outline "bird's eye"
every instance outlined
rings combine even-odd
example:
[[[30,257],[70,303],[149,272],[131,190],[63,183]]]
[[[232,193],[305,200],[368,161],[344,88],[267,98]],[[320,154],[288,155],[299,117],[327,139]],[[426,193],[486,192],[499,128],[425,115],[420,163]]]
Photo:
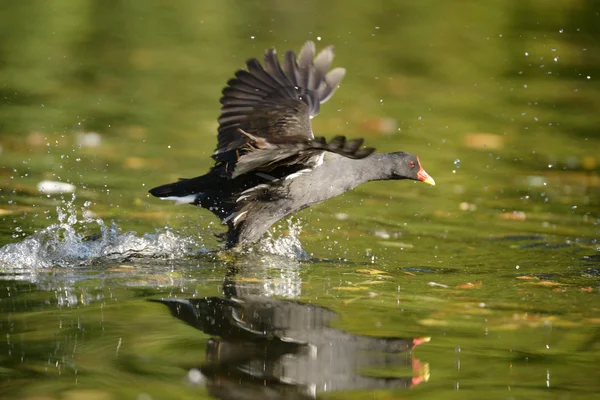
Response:
[[[409,164],[410,167],[414,167],[415,165],[416,164],[412,161],[410,161]]]

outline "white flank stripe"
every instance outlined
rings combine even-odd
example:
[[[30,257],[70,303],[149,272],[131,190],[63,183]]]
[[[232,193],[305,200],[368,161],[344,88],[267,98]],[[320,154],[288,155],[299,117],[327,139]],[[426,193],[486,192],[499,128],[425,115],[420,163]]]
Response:
[[[261,184],[254,187],[248,188],[250,189],[245,190],[239,194],[246,194],[252,191],[261,189],[266,188],[270,187],[269,186],[268,184]]]
[[[171,196],[159,198],[162,200],[168,200],[175,201],[175,205],[192,204],[193,204],[200,193],[195,193],[197,194],[192,194],[184,196],[179,197],[177,196]]]
[[[227,224],[231,219],[232,221],[234,226],[237,225],[238,221],[247,214],[248,211],[244,211],[242,212],[235,212],[231,214],[222,220],[222,225]]]
[[[315,167],[317,167],[323,164],[325,153],[326,152],[322,152],[318,157],[316,161],[316,163]]]
[[[246,211],[239,213],[233,220],[233,222],[234,226],[237,225],[238,221],[247,214],[247,211]]]
[[[312,169],[304,169],[289,175],[285,177],[285,180],[290,180],[295,178],[305,173],[312,171]]]

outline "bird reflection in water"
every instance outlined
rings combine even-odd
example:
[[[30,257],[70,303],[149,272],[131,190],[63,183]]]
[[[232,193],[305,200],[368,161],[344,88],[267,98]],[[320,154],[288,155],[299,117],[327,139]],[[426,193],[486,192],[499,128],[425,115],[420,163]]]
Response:
[[[412,349],[430,338],[369,337],[344,332],[329,325],[339,316],[328,308],[282,299],[276,299],[263,294],[265,282],[236,281],[233,273],[224,280],[224,297],[209,297],[184,300],[178,299],[155,300],[168,306],[172,315],[204,333],[212,336],[207,345],[205,362],[193,373],[204,376],[209,394],[219,399],[312,399],[322,392],[409,389],[429,379],[429,366],[412,357]],[[370,376],[363,374],[366,369],[376,369],[380,371],[394,371],[393,376]],[[398,371],[406,370],[406,377],[399,377]]]

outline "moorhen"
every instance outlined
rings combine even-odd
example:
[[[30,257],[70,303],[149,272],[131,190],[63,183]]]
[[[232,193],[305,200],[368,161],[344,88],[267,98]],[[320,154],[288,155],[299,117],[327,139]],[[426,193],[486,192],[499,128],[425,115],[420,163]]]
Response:
[[[362,148],[363,139],[346,140],[344,136],[337,136],[328,142],[323,138],[314,136],[311,127],[311,119],[319,113],[320,105],[332,96],[345,74],[345,68],[336,68],[329,71],[334,55],[333,46],[326,47],[315,58],[315,43],[309,41],[304,44],[297,58],[292,50],[287,51],[281,65],[274,49],[266,50],[263,66],[256,58],[246,62],[247,70],[239,70],[222,91],[217,147],[212,156],[216,163],[205,175],[159,186],[150,190],[151,194],[165,200],[173,200],[178,204],[192,204],[208,209],[228,225],[225,248],[241,247],[255,242],[277,221],[295,212],[339,195],[363,183],[376,180],[390,180],[411,179],[434,185],[434,180],[425,172],[416,156],[407,152],[375,153],[373,148]]]

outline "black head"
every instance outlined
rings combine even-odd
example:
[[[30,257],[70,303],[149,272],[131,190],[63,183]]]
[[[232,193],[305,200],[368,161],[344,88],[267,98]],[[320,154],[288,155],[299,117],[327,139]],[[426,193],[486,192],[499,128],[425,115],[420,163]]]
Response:
[[[422,167],[418,157],[412,154],[404,152],[391,153],[394,157],[394,164],[392,170],[392,179],[407,179],[418,180],[431,185],[435,185],[435,181],[433,179]]]

